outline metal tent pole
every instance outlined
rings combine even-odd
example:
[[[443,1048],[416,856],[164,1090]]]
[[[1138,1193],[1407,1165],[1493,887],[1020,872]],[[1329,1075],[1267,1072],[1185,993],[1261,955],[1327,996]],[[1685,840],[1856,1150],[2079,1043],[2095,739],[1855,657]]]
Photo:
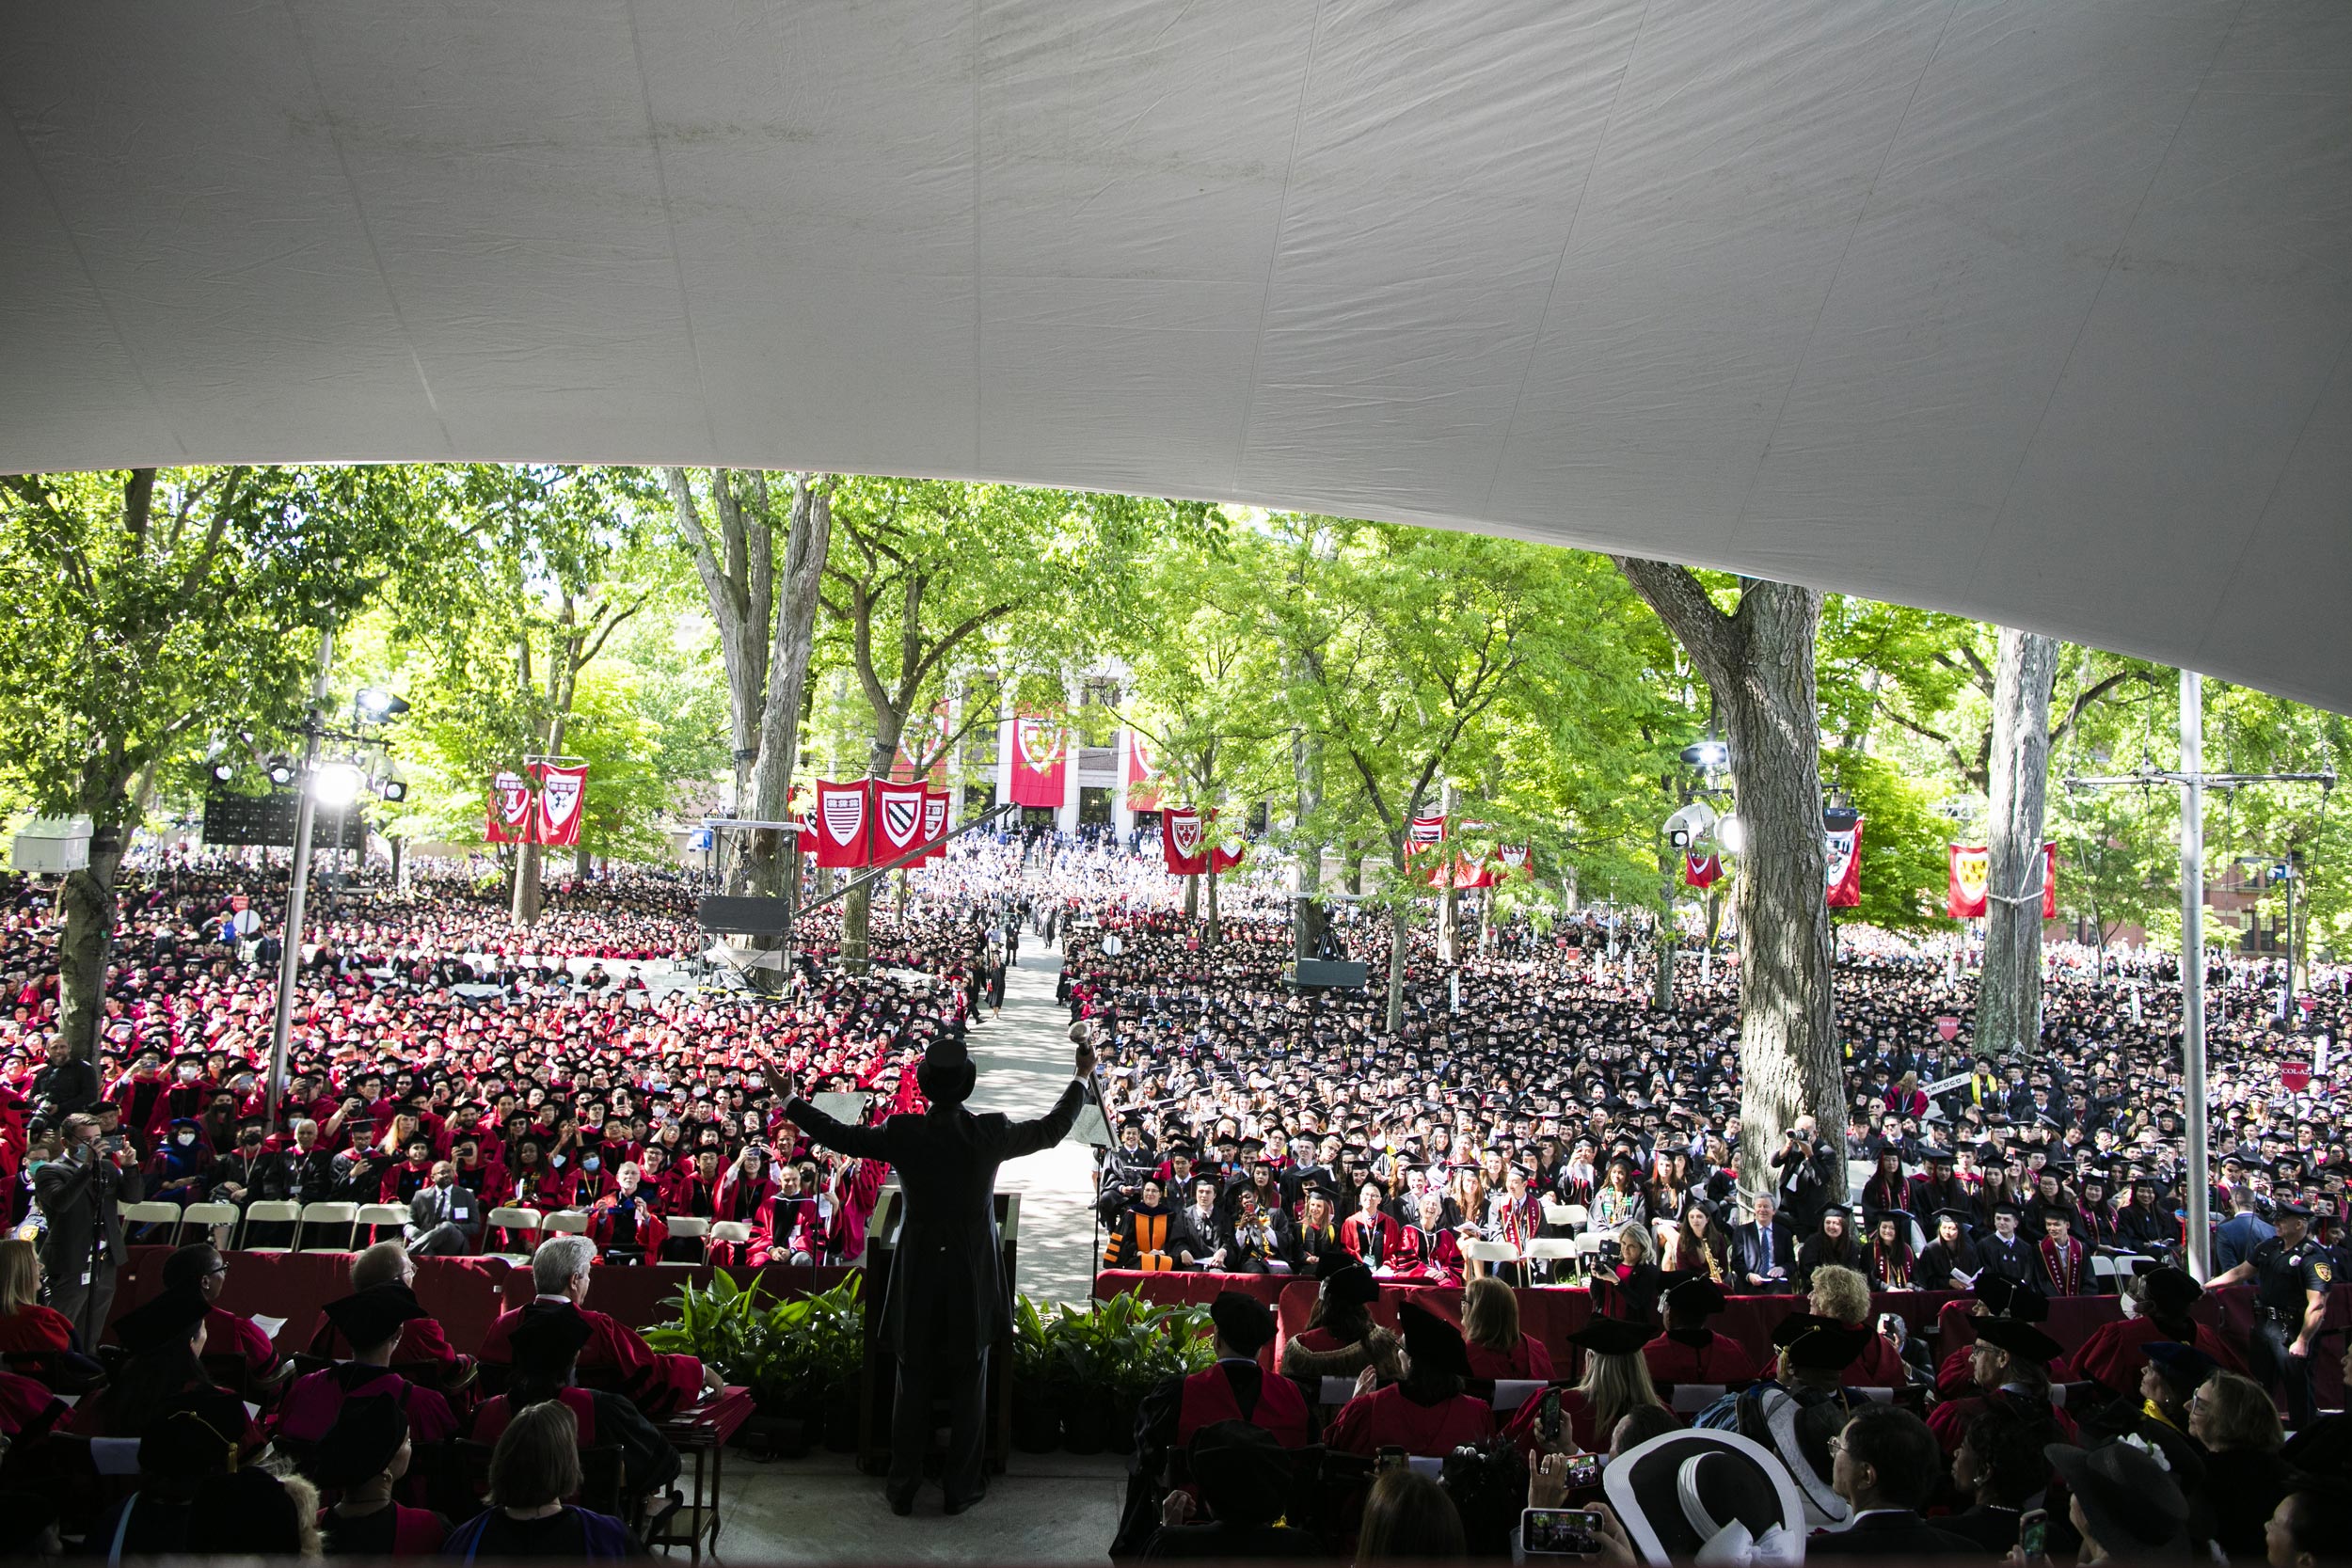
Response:
[[[2203,807],[2201,675],[2185,669],[2180,675],[2180,734],[2182,806],[2180,868],[2183,927],[2181,943],[2182,1045],[2185,1085],[2186,1233],[2185,1245],[2190,1274],[2201,1283],[2210,1274],[2210,1191],[2202,951],[2202,815]]]

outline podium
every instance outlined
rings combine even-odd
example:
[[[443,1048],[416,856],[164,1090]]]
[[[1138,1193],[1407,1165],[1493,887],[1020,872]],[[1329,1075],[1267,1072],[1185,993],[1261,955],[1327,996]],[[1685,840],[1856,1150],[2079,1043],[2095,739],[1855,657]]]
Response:
[[[885,1185],[870,1223],[863,1260],[863,1353],[859,1381],[858,1465],[867,1475],[888,1471],[898,1358],[883,1341],[883,1316],[895,1254],[904,1224],[904,1195],[894,1181]],[[1020,1194],[999,1192],[993,1195],[1002,1276],[1006,1283],[1007,1329],[991,1348],[985,1391],[984,1468],[989,1473],[1003,1473],[1010,1449],[1011,1337],[1009,1319],[1017,1263]],[[944,1404],[937,1406],[936,1425],[946,1426]]]

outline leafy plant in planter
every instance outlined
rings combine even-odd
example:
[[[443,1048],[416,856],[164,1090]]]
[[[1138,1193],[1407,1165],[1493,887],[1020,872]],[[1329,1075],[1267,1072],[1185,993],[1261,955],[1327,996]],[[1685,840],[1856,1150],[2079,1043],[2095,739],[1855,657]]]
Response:
[[[1027,1452],[1048,1452],[1059,1446],[1061,1420],[1057,1386],[1067,1376],[1067,1365],[1059,1354],[1059,1321],[1064,1310],[1055,1303],[1041,1303],[1020,1294],[1013,1307],[1011,1436],[1014,1447]]]
[[[731,1383],[747,1386],[763,1413],[799,1416],[815,1430],[840,1410],[849,1410],[850,1431],[854,1432],[853,1385],[863,1357],[863,1317],[859,1300],[860,1276],[853,1274],[833,1290],[802,1298],[779,1301],[758,1284],[744,1289],[722,1269],[706,1288],[687,1283],[664,1305],[676,1309],[676,1319],[644,1330],[645,1342],[655,1351],[695,1354]]]
[[[1051,1391],[1061,1411],[1065,1444],[1074,1452],[1098,1451],[1106,1446],[1124,1452],[1132,1442],[1136,1409],[1144,1394],[1164,1379],[1207,1366],[1211,1348],[1201,1330],[1207,1320],[1204,1308],[1151,1306],[1135,1295],[1121,1294],[1081,1310],[1064,1307],[1053,1323],[1051,1334],[1061,1366]]]

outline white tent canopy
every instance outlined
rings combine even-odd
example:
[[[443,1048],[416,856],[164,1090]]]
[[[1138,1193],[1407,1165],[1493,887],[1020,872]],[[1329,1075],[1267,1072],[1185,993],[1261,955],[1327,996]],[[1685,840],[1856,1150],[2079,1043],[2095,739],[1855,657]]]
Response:
[[[178,0],[78,0],[13,8],[0,45],[0,468],[334,458],[611,460],[932,473],[1254,501],[1616,547],[1968,611],[2352,708],[2352,639],[2335,635],[2352,576],[2352,13],[2343,0],[308,0],[232,8]]]

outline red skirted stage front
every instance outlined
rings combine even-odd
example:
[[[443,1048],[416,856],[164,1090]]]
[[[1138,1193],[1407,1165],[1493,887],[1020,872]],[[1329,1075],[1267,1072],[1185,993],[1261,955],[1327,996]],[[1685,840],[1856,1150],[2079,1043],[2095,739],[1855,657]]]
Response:
[[[280,1352],[301,1350],[312,1340],[326,1303],[351,1293],[349,1273],[353,1254],[323,1252],[292,1253],[233,1252],[226,1255],[229,1268],[219,1307],[233,1313],[285,1319],[278,1342]],[[416,1259],[419,1301],[439,1321],[453,1350],[471,1354],[501,1312],[527,1303],[532,1294],[531,1271],[491,1257]],[[586,1305],[641,1331],[672,1316],[660,1305],[688,1282],[706,1286],[718,1269],[710,1265],[596,1266]],[[745,1287],[756,1280],[777,1298],[798,1297],[835,1286],[852,1270],[770,1265],[764,1268],[732,1267],[725,1272]],[[169,1247],[134,1247],[120,1275],[110,1316],[116,1317],[152,1297],[160,1288],[161,1264]]]
[[[1270,1354],[1278,1359],[1288,1337],[1307,1327],[1316,1297],[1315,1282],[1292,1276],[1104,1271],[1097,1275],[1093,1293],[1100,1299],[1129,1292],[1158,1305],[1205,1305],[1225,1290],[1240,1291],[1275,1307],[1279,1331]],[[1581,1288],[1547,1287],[1517,1290],[1521,1329],[1544,1342],[1564,1377],[1578,1361],[1568,1338],[1595,1314],[1594,1297]],[[1955,1333],[1964,1338],[1936,1342],[1939,1355],[1974,1337],[1965,1316],[1966,1294],[1948,1292],[1883,1292],[1873,1296],[1874,1312],[1899,1314],[1915,1334]],[[1787,1316],[1803,1308],[1803,1297],[1737,1296],[1709,1326],[1742,1344],[1763,1366],[1772,1363],[1771,1331]],[[2070,1354],[2098,1326],[2122,1316],[2121,1299],[2112,1295],[2054,1298],[2045,1329]],[[1401,1302],[1409,1299],[1454,1323],[1460,1323],[1460,1288],[1384,1284],[1373,1310],[1375,1320],[1393,1328]],[[2210,1291],[2195,1310],[2200,1321],[2219,1327],[2234,1345],[2245,1343],[2251,1323],[2251,1287],[2233,1286]],[[2314,1355],[2313,1364],[2323,1407],[2341,1403],[2339,1369],[2334,1355]],[[2352,1286],[2338,1286],[2331,1293],[2327,1323],[2332,1326],[2352,1321]],[[1957,1302],[1963,1310],[1947,1314],[1944,1309]]]

